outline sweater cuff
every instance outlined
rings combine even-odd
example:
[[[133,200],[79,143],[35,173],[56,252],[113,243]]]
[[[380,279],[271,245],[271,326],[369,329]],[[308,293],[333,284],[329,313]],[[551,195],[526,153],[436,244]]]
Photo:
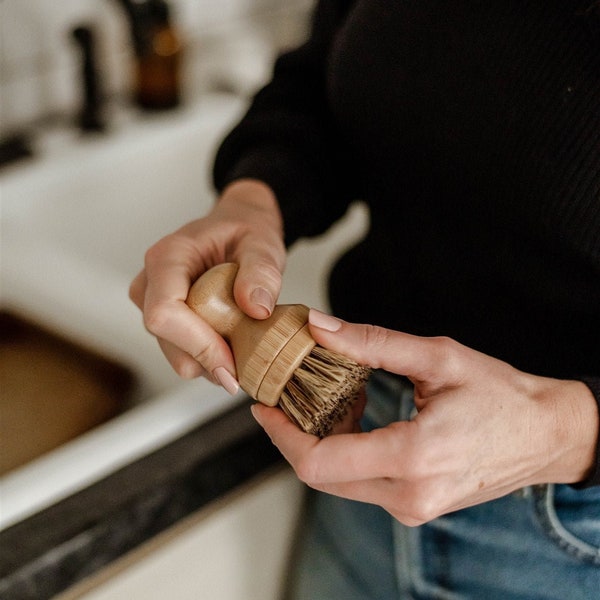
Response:
[[[583,489],[594,486],[600,485],[600,431],[599,431],[597,440],[596,451],[596,460],[591,472],[587,478],[583,481],[573,485],[574,488]],[[587,385],[590,389],[598,404],[599,415],[600,413],[600,377],[589,377],[585,376],[578,379]]]
[[[224,170],[217,159],[213,173],[215,186],[219,192],[227,185],[233,181],[245,178],[257,179],[268,185],[274,192],[282,214],[284,225],[285,243],[288,247],[301,237],[310,237],[324,232],[339,215],[332,215],[330,208],[326,210],[326,200],[324,196],[323,185],[313,173],[309,165],[305,165],[302,157],[278,146],[273,145],[268,147],[262,146],[255,151],[249,150],[228,170]]]

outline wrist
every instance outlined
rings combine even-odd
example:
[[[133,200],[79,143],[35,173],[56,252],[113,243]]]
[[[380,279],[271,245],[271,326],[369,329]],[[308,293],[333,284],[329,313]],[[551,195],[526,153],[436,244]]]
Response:
[[[264,182],[257,179],[244,178],[233,181],[224,188],[220,196],[219,202],[230,202],[241,203],[258,208],[276,212],[280,217],[279,206],[275,194],[271,187]]]
[[[551,380],[554,384],[547,387],[543,395],[549,409],[552,437],[550,444],[553,449],[550,457],[546,482],[574,484],[585,480],[593,470],[595,463],[600,419],[597,403],[591,391],[582,381],[563,381]]]
[[[241,215],[241,207],[245,208],[244,218],[258,223],[261,228],[268,226],[275,228],[280,234],[281,239],[283,239],[283,218],[275,194],[270,186],[260,180],[247,178],[237,180],[227,185],[222,192],[217,205],[223,207],[232,207],[233,214]]]

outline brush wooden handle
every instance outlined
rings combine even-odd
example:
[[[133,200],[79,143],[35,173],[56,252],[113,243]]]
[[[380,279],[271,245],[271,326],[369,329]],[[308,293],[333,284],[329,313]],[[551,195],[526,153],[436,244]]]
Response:
[[[186,301],[188,306],[225,338],[231,347],[236,365],[238,380],[242,389],[255,399],[270,406],[275,406],[278,402],[282,392],[295,371],[316,345],[308,329],[308,308],[301,304],[276,306],[271,316],[264,320],[252,319],[240,310],[233,297],[233,286],[238,267],[235,263],[223,263],[207,271],[192,285]]]

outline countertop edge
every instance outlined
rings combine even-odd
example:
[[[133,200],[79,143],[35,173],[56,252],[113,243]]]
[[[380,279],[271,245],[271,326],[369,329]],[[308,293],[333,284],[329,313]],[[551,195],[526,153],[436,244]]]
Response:
[[[9,597],[14,600],[49,599],[92,574],[158,534],[284,459],[250,415],[248,399],[161,448],[119,469],[105,478],[8,528],[0,533],[0,597]]]

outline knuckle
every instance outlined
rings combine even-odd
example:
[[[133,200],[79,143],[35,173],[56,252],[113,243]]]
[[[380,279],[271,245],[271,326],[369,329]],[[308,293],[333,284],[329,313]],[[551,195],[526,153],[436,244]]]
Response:
[[[149,332],[158,336],[164,331],[166,324],[169,319],[169,312],[163,303],[159,303],[146,306],[143,315],[144,325]]]
[[[408,480],[415,481],[421,480],[426,477],[431,468],[431,464],[427,455],[423,452],[414,452],[406,457],[406,464],[405,475]]]
[[[151,265],[161,260],[164,254],[165,247],[169,242],[170,235],[161,239],[147,249],[144,256],[144,263],[146,266]]]
[[[415,518],[422,523],[426,523],[433,520],[439,516],[441,512],[438,503],[432,498],[428,497],[427,499],[423,499],[418,509],[415,513]]]
[[[139,289],[139,286],[135,280],[130,285],[128,291],[128,295],[129,299],[139,306],[141,303],[141,293]]]
[[[128,291],[129,300],[133,301],[138,308],[141,308],[143,305],[144,293],[145,291],[143,282],[144,274],[142,270],[131,282]]]
[[[212,353],[211,355],[211,347],[208,345],[202,345],[199,349],[195,349],[192,354],[194,360],[201,365],[209,365],[211,362]]]
[[[382,327],[374,325],[365,325],[363,331],[363,341],[364,347],[376,349],[387,345],[390,338],[390,331]]]
[[[190,357],[182,354],[174,358],[171,362],[173,368],[178,375],[183,379],[190,380],[198,377],[204,374],[205,371],[201,365],[195,361],[190,359]]]
[[[412,520],[421,524],[431,521],[439,516],[443,511],[439,496],[429,485],[421,485],[415,487],[415,492],[411,500],[408,512]]]
[[[280,287],[282,276],[281,274],[283,267],[274,257],[260,256],[262,257],[256,257],[250,262],[245,263],[240,257],[239,261],[241,265],[238,277],[252,284],[252,288],[257,283],[271,291],[278,291]]]
[[[456,351],[458,344],[455,340],[447,336],[438,336],[431,339],[436,344],[436,348],[441,357],[447,357],[452,355]]]
[[[412,493],[410,496],[411,505],[418,506],[421,495],[419,491],[421,488],[429,478],[435,476],[432,472],[431,467],[423,457],[417,455],[404,470],[404,476],[405,480],[414,492],[415,495],[420,497],[414,501]]]
[[[408,527],[416,527],[420,526],[424,524],[421,520],[415,519],[399,510],[395,508],[387,508],[388,512],[397,520],[404,525]]]
[[[275,288],[280,285],[282,276],[281,273],[282,268],[277,264],[276,265],[272,257],[269,261],[262,261],[257,267],[261,275],[264,279],[270,286]]]
[[[301,458],[295,466],[294,470],[299,480],[308,485],[313,485],[319,482],[319,470],[317,462],[309,455]]]
[[[435,453],[437,452],[435,445],[423,443],[419,426],[415,423],[407,423],[402,421],[389,424],[386,429],[390,432],[391,453],[399,459],[395,462],[393,475],[411,482],[418,482],[432,474],[436,458]]]
[[[462,345],[450,337],[442,336],[436,337],[431,340],[434,345],[434,350],[437,366],[443,366],[445,371],[449,374],[454,375],[459,375],[462,370]]]

